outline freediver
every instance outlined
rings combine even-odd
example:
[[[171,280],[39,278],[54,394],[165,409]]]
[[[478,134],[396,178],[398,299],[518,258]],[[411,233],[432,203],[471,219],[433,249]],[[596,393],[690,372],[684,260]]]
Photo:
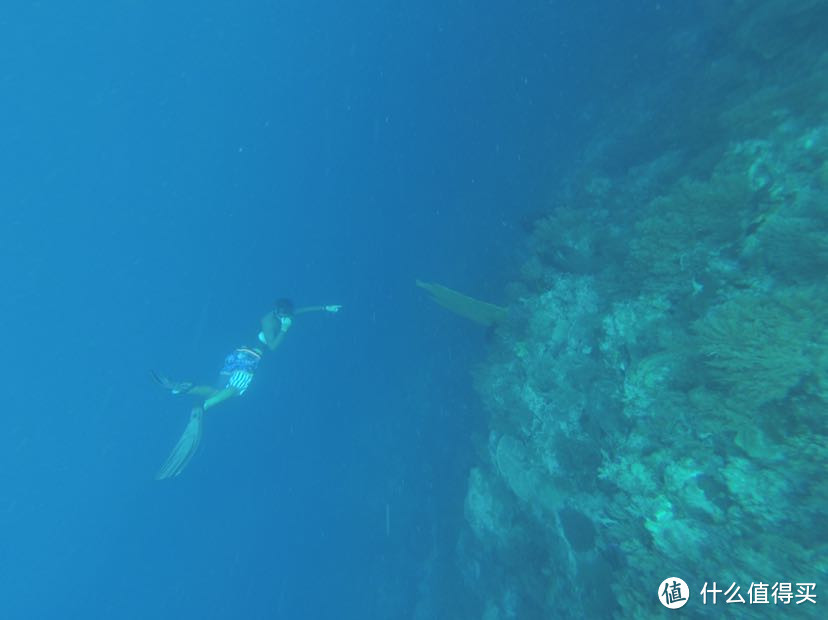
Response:
[[[275,307],[261,318],[261,330],[258,335],[258,344],[265,346],[243,346],[236,349],[226,357],[217,382],[214,386],[200,385],[184,381],[173,381],[152,371],[152,376],[163,388],[176,395],[188,394],[203,402],[192,408],[187,426],[171,453],[155,477],[160,480],[178,476],[189,462],[197,450],[201,439],[204,413],[231,398],[244,395],[250,385],[265,350],[273,351],[281,344],[298,315],[319,311],[338,313],[342,305],[311,306],[295,309],[288,299],[280,299],[275,303]]]

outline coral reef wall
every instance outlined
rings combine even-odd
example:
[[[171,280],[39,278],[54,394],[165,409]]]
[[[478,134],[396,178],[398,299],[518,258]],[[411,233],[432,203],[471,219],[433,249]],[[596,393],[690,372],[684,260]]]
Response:
[[[654,128],[632,105],[601,133],[534,229],[520,279],[513,284],[508,319],[498,329],[489,359],[476,371],[476,385],[490,419],[488,436],[481,444],[479,463],[469,473],[465,506],[466,528],[457,544],[457,559],[467,584],[477,593],[480,616],[486,620],[549,618],[649,618],[662,611],[655,594],[661,579],[679,575],[693,591],[684,617],[707,617],[712,610],[697,596],[704,583],[716,581],[723,590],[736,582],[745,604],[727,604],[729,618],[767,618],[770,605],[749,604],[751,583],[816,583],[817,604],[789,602],[791,617],[824,617],[828,588],[828,100],[828,25],[828,2],[706,2],[713,56],[687,88],[698,94],[692,105],[676,101],[674,117]],[[642,146],[635,159],[620,160],[637,134],[662,133],[658,148]]]

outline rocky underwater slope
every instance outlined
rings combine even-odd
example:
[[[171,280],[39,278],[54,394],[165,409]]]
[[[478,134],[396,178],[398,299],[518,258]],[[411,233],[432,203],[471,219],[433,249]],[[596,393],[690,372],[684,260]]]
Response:
[[[469,472],[465,509],[467,527],[457,544],[457,560],[485,620],[548,618],[649,618],[662,612],[655,593],[664,577],[681,576],[692,590],[684,617],[706,617],[712,612],[698,594],[705,581],[725,590],[735,583],[745,603],[717,601],[734,618],[760,618],[774,612],[817,619],[828,599],[828,403],[828,45],[819,24],[828,24],[828,2],[709,2],[708,58],[676,90],[667,115],[654,122],[646,96],[631,97],[585,151],[580,168],[564,183],[529,239],[530,255],[512,289],[508,317],[498,329],[489,359],[476,371],[476,384],[490,419],[478,465]],[[816,603],[797,604],[797,583],[816,583]],[[749,588],[758,581],[768,585],[769,604],[750,603]],[[791,602],[771,599],[772,585],[792,583]]]

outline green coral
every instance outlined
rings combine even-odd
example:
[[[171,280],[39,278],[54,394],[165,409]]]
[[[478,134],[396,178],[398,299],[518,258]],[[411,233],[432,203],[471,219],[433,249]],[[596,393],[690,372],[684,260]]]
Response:
[[[630,243],[630,274],[641,274],[643,288],[662,294],[672,291],[692,295],[697,293],[713,263],[725,255],[736,253],[735,242],[748,225],[752,211],[753,195],[746,175],[724,171],[716,174],[709,180],[682,178],[671,191],[655,198],[644,207],[635,226],[634,235]]]
[[[821,385],[827,371],[825,351],[828,346],[828,306],[825,302],[827,290],[815,287],[790,287],[765,293],[751,291],[741,292],[711,309],[707,316],[694,324],[699,340],[699,350],[714,380],[729,391],[735,407],[741,409],[747,415],[752,415],[764,404],[787,397],[794,388],[810,383]]]
[[[741,254],[745,264],[756,270],[760,270],[790,282],[807,283],[820,281],[828,269],[828,200],[806,195],[806,200],[801,200],[793,204],[785,204],[758,217],[750,236],[745,239]]]

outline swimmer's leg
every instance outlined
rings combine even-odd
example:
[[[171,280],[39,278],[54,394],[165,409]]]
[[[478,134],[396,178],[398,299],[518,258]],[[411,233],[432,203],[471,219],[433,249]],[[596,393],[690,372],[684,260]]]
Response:
[[[159,375],[153,371],[150,371],[153,379],[163,388],[175,395],[182,394],[192,395],[198,398],[205,399],[212,397],[218,393],[219,389],[206,385],[196,385],[191,382],[181,381],[174,381],[163,375]]]
[[[178,476],[183,470],[198,449],[202,434],[203,409],[199,406],[192,409],[189,421],[183,433],[166,461],[157,474],[156,479],[161,480]]]
[[[212,386],[202,385],[193,385],[185,394],[190,395],[203,399],[208,399],[216,395],[221,390]]]

